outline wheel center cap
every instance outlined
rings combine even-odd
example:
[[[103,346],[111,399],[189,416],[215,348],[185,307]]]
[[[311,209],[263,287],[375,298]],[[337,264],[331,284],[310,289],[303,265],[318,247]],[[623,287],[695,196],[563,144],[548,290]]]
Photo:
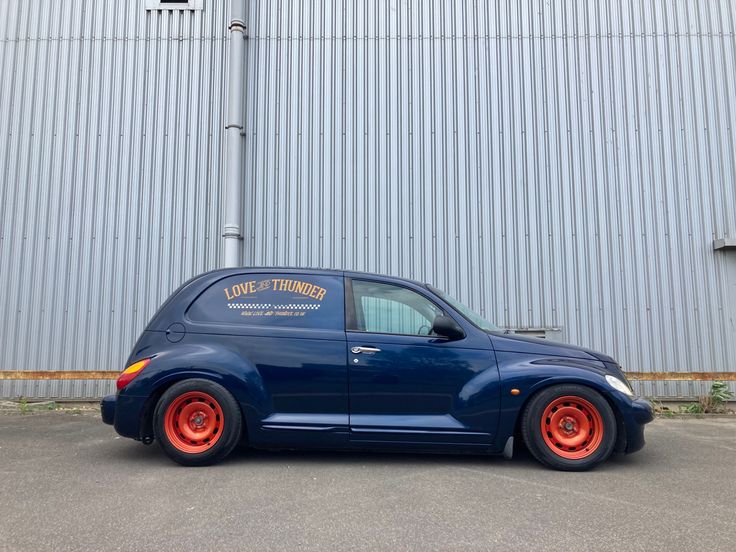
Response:
[[[195,429],[201,429],[205,423],[207,417],[203,413],[199,412],[193,415],[190,419],[190,422],[194,430]]]
[[[560,430],[569,435],[575,433],[577,430],[577,426],[574,419],[568,417],[564,417],[560,422]]]

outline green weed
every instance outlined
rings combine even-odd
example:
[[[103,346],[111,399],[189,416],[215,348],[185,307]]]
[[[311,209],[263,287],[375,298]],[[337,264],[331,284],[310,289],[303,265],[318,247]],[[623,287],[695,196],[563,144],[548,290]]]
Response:
[[[681,406],[680,411],[687,414],[722,414],[728,412],[727,402],[734,398],[734,394],[724,382],[717,381],[713,383],[708,395],[704,395],[699,397],[697,402]]]

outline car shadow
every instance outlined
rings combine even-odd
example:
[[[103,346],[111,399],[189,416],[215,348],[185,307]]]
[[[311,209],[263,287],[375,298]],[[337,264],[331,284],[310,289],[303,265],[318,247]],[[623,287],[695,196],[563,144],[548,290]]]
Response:
[[[400,451],[346,450],[315,450],[311,449],[265,450],[237,447],[227,458],[218,464],[222,466],[251,465],[304,464],[324,465],[329,464],[344,466],[373,464],[378,465],[394,464],[399,465],[439,465],[476,467],[493,465],[502,466],[540,466],[524,448],[515,451],[514,458],[510,461],[499,455],[404,452]],[[98,451],[97,456],[105,460],[151,466],[177,466],[165,454],[156,442],[148,446],[133,441],[121,440],[113,447]]]
[[[223,463],[231,465],[244,464],[259,464],[263,465],[282,464],[330,464],[344,466],[373,464],[417,465],[439,465],[477,467],[486,467],[490,465],[507,466],[512,465],[519,467],[524,465],[535,466],[539,465],[524,448],[514,452],[514,458],[510,461],[500,455],[466,454],[365,450],[264,450],[244,448],[237,448]]]
[[[424,466],[449,466],[487,469],[491,467],[497,470],[527,468],[536,470],[542,467],[533,457],[523,445],[516,445],[512,461],[500,455],[466,454],[455,454],[447,453],[358,450],[315,450],[311,449],[261,450],[239,446],[218,466],[269,466],[298,464],[331,465],[344,467],[369,465]],[[157,443],[148,446],[126,440],[113,450],[109,449],[104,455],[119,462],[141,464],[149,466],[164,466],[179,467],[166,456]],[[631,469],[656,462],[656,458],[650,458],[645,450],[633,455],[613,454],[609,460],[595,469],[597,471]]]

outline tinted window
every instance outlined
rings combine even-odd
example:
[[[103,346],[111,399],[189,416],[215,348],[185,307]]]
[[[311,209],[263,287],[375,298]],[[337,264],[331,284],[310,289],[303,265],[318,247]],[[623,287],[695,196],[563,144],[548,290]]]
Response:
[[[343,329],[344,295],[341,277],[275,273],[271,274],[244,274],[230,277],[217,281],[198,297],[189,308],[187,314],[192,321],[204,322],[320,329]]]
[[[353,280],[352,284],[356,315],[356,330],[360,331],[382,333],[414,335],[431,335],[431,329],[436,316],[443,314],[441,310],[432,302],[416,292],[400,286],[359,280]]]

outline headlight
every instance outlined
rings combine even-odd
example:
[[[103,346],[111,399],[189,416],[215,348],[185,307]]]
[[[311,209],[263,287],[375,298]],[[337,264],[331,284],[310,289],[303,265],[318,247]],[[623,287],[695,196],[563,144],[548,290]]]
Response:
[[[606,375],[605,378],[608,383],[616,390],[622,392],[628,396],[633,397],[633,393],[629,386],[625,383],[619,379],[611,375]]]

